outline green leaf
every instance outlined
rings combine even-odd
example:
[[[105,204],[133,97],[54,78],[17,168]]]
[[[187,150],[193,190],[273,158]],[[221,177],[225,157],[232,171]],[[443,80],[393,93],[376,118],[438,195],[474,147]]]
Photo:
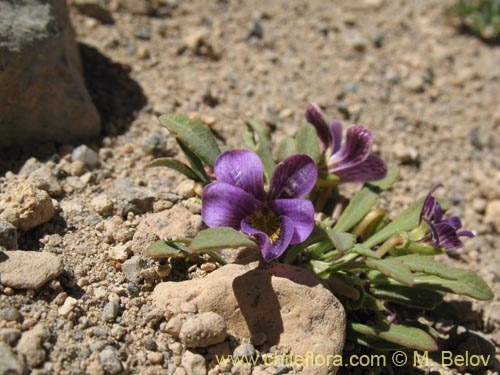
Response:
[[[354,332],[348,334],[348,339],[353,341],[360,345],[369,347],[374,349],[381,350],[387,350],[391,351],[400,349],[404,349],[404,346],[396,344],[386,340],[384,340],[378,337],[364,335]]]
[[[417,227],[420,215],[424,202],[425,198],[421,198],[416,202],[409,207],[399,216],[393,221],[385,227],[365,241],[363,244],[364,245],[371,248],[385,241],[394,235],[404,231],[408,231]]]
[[[318,161],[321,155],[321,151],[319,145],[317,133],[313,126],[309,124],[305,124],[299,131],[297,135],[295,140],[296,150],[297,153],[301,153],[309,155],[313,160]]]
[[[285,159],[285,158],[294,154],[297,153],[294,139],[287,137],[285,137],[281,142],[278,149],[278,160],[281,161]]]
[[[454,269],[453,272],[455,280],[444,279],[438,276],[432,275],[421,275],[415,276],[415,285],[431,287],[461,295],[465,295],[478,300],[482,300],[486,301],[494,299],[494,293],[485,281],[478,276],[475,272],[469,270],[459,269]]]
[[[215,161],[220,154],[220,150],[215,137],[208,127],[198,120],[193,120],[183,115],[173,114],[161,115],[159,120],[167,129],[183,143],[206,164],[213,168]]]
[[[260,247],[246,235],[231,228],[227,227],[216,227],[207,229],[200,232],[198,234],[193,240],[190,245],[191,252],[196,253],[223,249],[244,247],[257,249]]]
[[[370,267],[376,269],[381,272],[385,275],[394,279],[406,285],[411,286],[413,285],[414,279],[409,267],[396,257],[390,257],[385,259],[377,260],[372,259],[366,260],[366,264]]]
[[[188,166],[182,162],[177,160],[173,158],[160,158],[153,161],[147,165],[148,168],[153,167],[167,167],[171,169],[175,170],[183,174],[190,179],[198,182],[202,182],[198,175]]]
[[[210,179],[205,171],[204,166],[202,162],[199,157],[194,154],[183,142],[178,139],[177,138],[177,142],[179,146],[188,160],[189,163],[194,173],[205,183],[209,183]]]
[[[340,232],[330,229],[332,228],[325,227],[323,229],[328,236],[328,237],[338,251],[345,252],[349,250],[354,246],[355,242],[355,237],[350,233],[344,232]]]
[[[145,255],[154,258],[171,258],[169,257],[178,258],[182,258],[189,254],[186,246],[182,243],[171,241],[159,240],[151,245],[146,251]]]
[[[414,255],[401,256],[397,258],[405,264],[414,272],[420,272],[435,275],[443,278],[452,280],[457,279],[456,270],[450,269],[438,262],[433,259],[433,256],[427,256],[414,254]]]
[[[380,257],[376,252],[365,246],[361,244],[357,244],[352,248],[351,252],[367,257],[367,258],[380,259]]]
[[[274,170],[275,164],[272,154],[272,147],[270,139],[270,134],[268,129],[262,125],[255,121],[250,120],[246,122],[247,128],[253,132],[253,135],[255,147],[254,151],[258,154],[261,159],[262,160],[267,181],[269,181],[271,177]]]
[[[381,192],[389,188],[396,179],[400,170],[395,166],[389,166],[387,176],[381,180],[367,184],[352,198],[340,217],[334,228],[336,231],[345,232],[352,228],[368,214],[372,207],[376,202]]]
[[[422,351],[435,351],[439,348],[433,338],[427,333],[419,328],[397,324],[386,325],[370,326],[358,323],[348,323],[348,328],[356,333],[377,339],[386,340],[404,347]]]
[[[375,298],[400,304],[415,308],[427,309],[428,310],[434,309],[437,305],[443,301],[444,292],[422,287],[413,287],[385,285],[379,285],[370,287],[370,292]]]

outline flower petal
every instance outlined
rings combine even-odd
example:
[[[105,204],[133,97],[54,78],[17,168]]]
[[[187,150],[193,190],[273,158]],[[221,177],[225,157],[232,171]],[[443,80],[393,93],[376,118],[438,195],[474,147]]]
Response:
[[[338,152],[332,155],[328,161],[328,168],[331,173],[335,173],[337,171],[355,166],[366,160],[370,154],[373,142],[372,135],[367,129],[360,125],[352,125],[347,130],[346,139],[345,143]]]
[[[214,168],[217,181],[226,183],[240,188],[260,199],[264,198],[264,191],[263,168],[262,162],[257,154],[249,150],[231,150],[221,154],[216,161]]]
[[[432,195],[438,188],[442,188],[443,186],[442,184],[438,184],[431,189],[428,194],[424,202],[420,216],[419,223],[421,222],[424,217],[430,220],[435,220],[435,216],[439,216],[437,221],[440,221],[442,216],[442,210],[440,205]]]
[[[332,134],[330,130],[324,115],[319,106],[315,103],[309,103],[306,108],[305,116],[307,121],[315,127],[317,133],[322,145],[322,151],[324,151],[328,148],[332,146]]]
[[[342,125],[339,121],[335,119],[330,126],[330,131],[333,141],[331,150],[332,154],[336,153],[340,148],[342,139],[343,126]]]
[[[227,226],[239,230],[241,221],[244,218],[251,215],[257,211],[261,204],[254,196],[243,190],[238,187],[222,182],[215,182],[208,185],[203,189],[202,196],[202,217],[207,226],[212,227]]]
[[[305,241],[311,233],[314,227],[314,207],[311,201],[303,199],[280,199],[269,202],[270,209],[281,216],[285,216],[292,220],[294,228],[293,236],[289,244],[296,244]]]
[[[463,247],[463,242],[459,239],[455,228],[447,223],[442,222],[434,224],[435,229],[437,232],[439,239],[439,246],[443,249],[448,250],[452,250],[457,249]]]
[[[284,198],[299,198],[310,192],[314,186],[317,178],[317,168],[315,162],[308,155],[302,154],[295,154],[287,158],[277,165],[273,174],[270,185],[269,200]]]
[[[444,223],[445,223],[449,225],[455,229],[456,230],[460,229],[462,227],[462,223],[460,217],[456,216],[450,216],[439,222]]]
[[[283,254],[289,245],[294,233],[294,228],[292,220],[285,216],[280,217],[281,222],[280,233],[276,241],[271,243],[267,234],[254,228],[245,220],[241,220],[241,228],[243,232],[252,235],[256,235],[260,243],[262,255],[267,262],[269,262],[277,258]]]
[[[345,169],[334,172],[343,182],[351,182],[362,183],[368,181],[374,181],[379,180],[385,177],[387,173],[387,167],[385,161],[376,155],[372,154],[366,160],[355,166]]]

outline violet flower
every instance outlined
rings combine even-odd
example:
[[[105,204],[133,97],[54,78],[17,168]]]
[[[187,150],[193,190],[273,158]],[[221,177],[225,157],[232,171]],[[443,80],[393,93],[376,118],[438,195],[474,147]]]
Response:
[[[338,120],[334,120],[329,126],[323,113],[317,104],[311,102],[306,109],[306,120],[314,126],[316,130],[322,146],[322,150],[327,156],[327,168],[329,172],[336,175],[342,182],[353,182],[362,183],[381,179],[385,177],[387,173],[387,167],[385,162],[379,157],[371,152],[373,141],[372,135],[367,129],[360,125],[351,125],[347,130],[344,142],[342,144],[342,125]]]
[[[420,215],[419,224],[423,221],[428,225],[430,232],[422,240],[431,240],[434,245],[445,250],[453,250],[463,247],[463,243],[458,237],[474,237],[474,233],[469,230],[459,230],[462,226],[461,219],[457,216],[451,216],[443,219],[443,211],[441,206],[437,200],[432,195],[437,189],[443,187],[443,185],[439,184],[432,189],[428,194],[425,201]]]
[[[271,179],[269,193],[264,191],[263,165],[260,159],[254,152],[247,150],[233,150],[222,153],[215,162],[215,175],[217,180],[204,188],[202,195],[202,218],[209,227],[227,226],[255,236],[259,241],[264,259],[268,262],[279,257],[289,245],[300,243],[308,238],[314,228],[314,208],[310,200],[300,199],[312,190],[317,178],[317,169],[315,163],[309,156],[302,154],[292,155],[277,165]]]

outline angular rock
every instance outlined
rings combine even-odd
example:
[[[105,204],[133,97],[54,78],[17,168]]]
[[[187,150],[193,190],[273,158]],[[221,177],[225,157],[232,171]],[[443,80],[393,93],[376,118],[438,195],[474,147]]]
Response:
[[[16,347],[18,354],[23,357],[30,367],[37,367],[44,363],[46,359],[46,352],[42,346],[43,342],[49,338],[49,332],[45,325],[39,324],[29,331],[23,333]]]
[[[182,357],[181,363],[185,370],[187,375],[206,375],[207,371],[204,357],[199,354],[196,354],[189,351],[186,351]]]
[[[127,260],[123,263],[121,268],[127,280],[133,282],[139,282],[142,278],[140,273],[146,266],[146,259],[140,256],[134,256]]]
[[[120,374],[123,370],[123,366],[118,356],[116,349],[110,346],[106,346],[99,354],[99,360],[107,374],[113,375]]]
[[[99,164],[99,157],[97,153],[86,145],[80,145],[74,149],[72,153],[72,157],[73,161],[81,161],[85,166],[90,168],[94,167]]]
[[[124,217],[130,212],[137,214],[142,214],[152,210],[154,202],[157,194],[149,189],[137,186],[132,180],[124,178],[125,179],[119,179],[114,182],[111,194],[117,201],[117,214]]]
[[[100,133],[100,118],[85,86],[81,70],[80,57],[69,18],[66,0],[57,0],[7,1],[3,0],[0,3],[0,36],[0,109],[0,147],[22,144],[39,143],[45,141],[66,143],[92,138]]]
[[[35,186],[39,189],[47,192],[51,196],[59,196],[63,191],[61,185],[52,171],[49,167],[43,165],[34,171],[29,175],[28,180]]]
[[[26,231],[50,220],[54,214],[54,209],[52,200],[46,192],[37,188],[25,181],[21,181],[13,186],[5,193],[0,201],[0,219],[9,222],[22,231]]]
[[[24,365],[22,363],[15,354],[9,346],[5,342],[0,341],[0,374],[5,375],[21,375],[25,373]]]
[[[5,221],[0,221],[0,246],[2,246],[9,250],[15,250],[18,248],[17,237],[17,230],[15,226]]]
[[[239,338],[248,340],[257,335],[266,334],[268,344],[289,347],[293,353],[305,355],[309,350],[318,355],[341,355],[345,338],[346,321],[343,307],[331,292],[323,286],[321,280],[305,269],[283,264],[270,264],[259,267],[257,262],[246,265],[226,265],[211,273],[201,280],[197,279],[180,282],[165,282],[158,285],[153,292],[153,304],[178,314],[181,305],[188,303],[195,304],[199,312],[215,312],[223,317],[230,331]],[[320,367],[310,366],[304,368],[303,374],[334,374],[338,370],[334,367]]]
[[[0,343],[3,342],[9,344],[10,346],[14,346],[20,337],[21,336],[21,332],[19,329],[15,328],[2,328],[4,329],[0,329]],[[0,370],[0,374],[2,373]]]
[[[193,348],[205,347],[223,342],[227,335],[227,327],[223,318],[219,315],[213,312],[206,312],[190,318],[184,322],[180,331],[180,341],[186,345],[186,347]]]
[[[62,274],[64,267],[62,259],[55,255],[49,252],[23,251],[5,251],[0,253],[0,284],[18,289],[36,289],[42,286],[49,281]]]

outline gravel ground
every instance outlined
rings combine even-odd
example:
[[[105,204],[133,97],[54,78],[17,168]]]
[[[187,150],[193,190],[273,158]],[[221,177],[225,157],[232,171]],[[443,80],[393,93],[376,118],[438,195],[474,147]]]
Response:
[[[438,183],[443,183],[453,204],[451,211],[461,216],[466,227],[477,231],[477,237],[467,241],[464,249],[442,258],[444,263],[477,271],[492,286],[497,297],[489,303],[455,300],[459,314],[453,323],[436,327],[452,339],[443,346],[459,350],[461,343],[498,356],[500,350],[499,249],[500,217],[500,106],[500,49],[459,33],[444,15],[445,1],[319,1],[165,1],[150,7],[149,14],[126,11],[130,2],[117,0],[107,5],[115,24],[104,24],[71,6],[71,15],[81,47],[87,84],[103,118],[106,135],[87,147],[43,145],[34,150],[11,150],[1,159],[0,189],[5,209],[9,193],[29,197],[13,206],[14,211],[22,206],[28,210],[17,244],[21,250],[46,251],[57,256],[64,266],[30,257],[31,269],[13,276],[21,287],[0,286],[0,360],[21,374],[24,367],[34,374],[206,374],[198,364],[205,359],[213,374],[232,370],[215,366],[207,350],[190,353],[178,339],[169,315],[151,304],[150,294],[159,281],[201,277],[215,268],[197,261],[160,263],[141,257],[148,234],[144,220],[158,213],[167,223],[167,234],[186,233],[186,222],[194,232],[199,224],[199,205],[192,197],[194,188],[172,171],[144,168],[155,157],[178,154],[176,143],[159,124],[157,115],[174,112],[197,116],[220,134],[233,147],[242,147],[242,119],[253,118],[270,125],[277,144],[284,135],[293,135],[303,121],[305,104],[317,101],[329,116],[364,125],[374,134],[376,149],[387,161],[401,165],[401,179],[380,203],[395,215]],[[436,363],[435,368],[407,369],[407,373],[466,373],[475,369],[444,369]],[[252,374],[292,373],[295,369],[254,369]],[[12,228],[1,228],[2,242],[12,241]],[[498,361],[489,370],[475,368],[477,374],[498,372]],[[233,368],[232,374],[250,374],[251,368]],[[39,288],[34,274],[48,284]],[[41,189],[29,190],[26,179]],[[38,213],[52,212],[47,222]],[[351,373],[375,373],[356,368]]]

